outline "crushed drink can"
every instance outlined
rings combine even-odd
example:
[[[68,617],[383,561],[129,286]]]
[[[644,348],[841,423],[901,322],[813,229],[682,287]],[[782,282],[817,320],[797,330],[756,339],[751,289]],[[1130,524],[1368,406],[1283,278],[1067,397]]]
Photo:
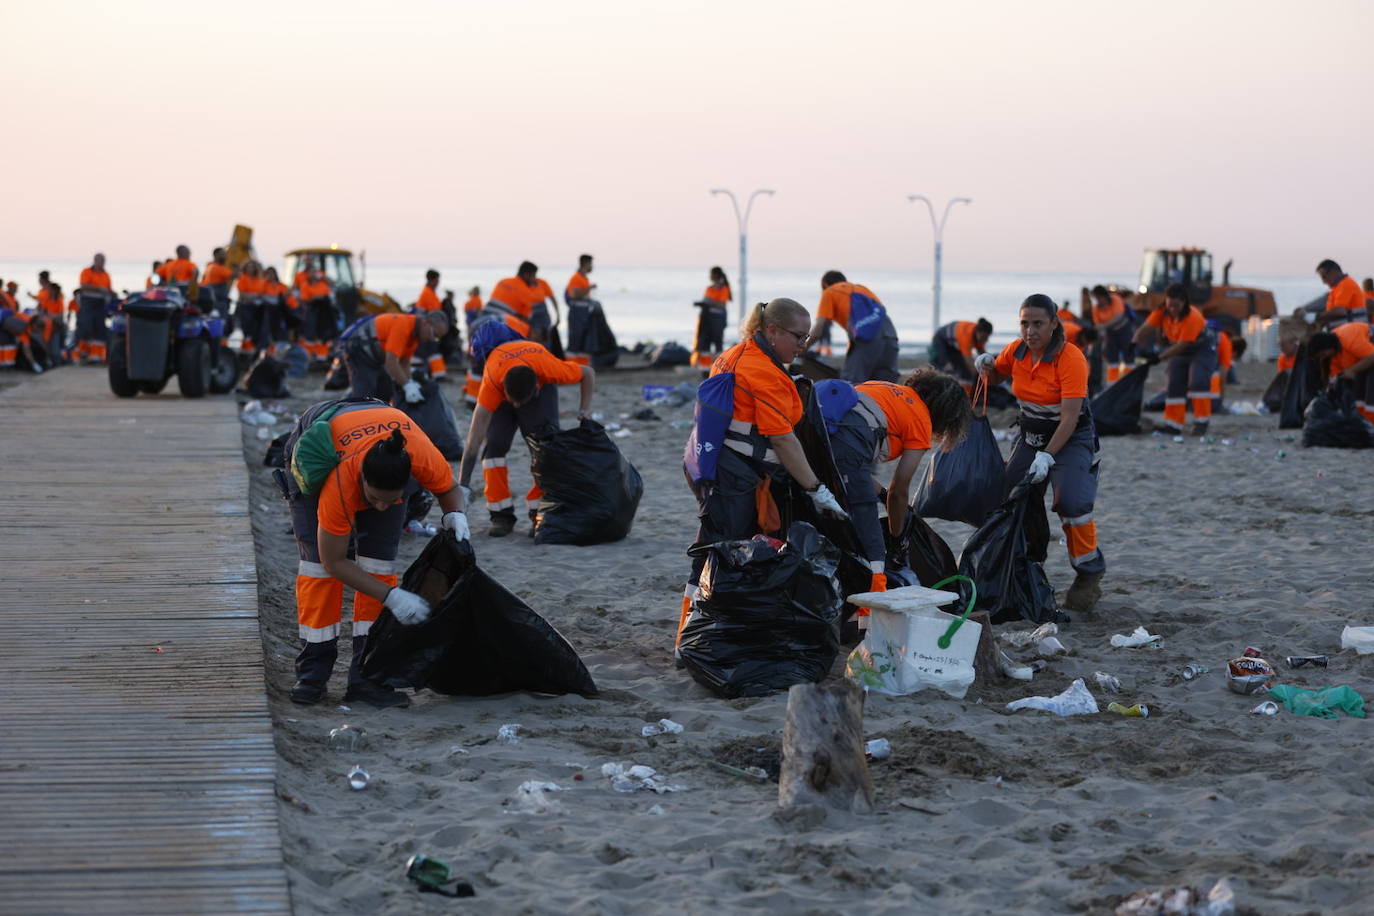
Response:
[[[1328,656],[1317,656],[1303,657],[1287,656],[1286,661],[1290,668],[1317,667],[1325,668],[1328,667]]]
[[[1210,670],[1207,666],[1194,663],[1186,666],[1181,670],[1182,677],[1186,680],[1192,680],[1197,678],[1206,673]]]
[[[1230,660],[1228,664],[1228,686],[1231,691],[1243,695],[1252,695],[1267,691],[1273,684],[1276,678],[1276,670],[1263,658],[1248,656]]]
[[[1143,718],[1148,717],[1149,711],[1147,706],[1140,704],[1135,704],[1128,707],[1121,704],[1113,702],[1108,705],[1107,709],[1122,716]]]
[[[1242,657],[1253,658],[1263,658],[1263,652],[1258,647],[1250,646],[1244,649],[1242,653]]]
[[[1251,710],[1250,714],[1255,715],[1272,716],[1277,714],[1279,710],[1278,703],[1272,701],[1266,701],[1258,705]]]

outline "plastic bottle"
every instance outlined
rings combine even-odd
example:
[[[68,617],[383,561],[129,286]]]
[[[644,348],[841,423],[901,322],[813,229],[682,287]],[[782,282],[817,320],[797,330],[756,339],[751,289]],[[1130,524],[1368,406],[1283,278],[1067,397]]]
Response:
[[[328,743],[331,749],[338,750],[354,751],[363,748],[366,744],[366,736],[363,729],[346,724],[331,730],[328,735]]]
[[[1120,680],[1116,677],[1100,671],[1093,674],[1093,676],[1099,688],[1112,693],[1120,693],[1122,688]]]

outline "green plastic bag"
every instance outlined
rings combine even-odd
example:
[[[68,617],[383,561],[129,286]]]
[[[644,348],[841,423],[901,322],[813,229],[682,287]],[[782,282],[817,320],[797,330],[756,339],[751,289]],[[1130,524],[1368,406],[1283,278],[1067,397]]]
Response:
[[[329,421],[345,403],[341,400],[331,408],[324,409],[302,433],[295,444],[289,469],[302,494],[313,495],[340,461],[341,457],[334,445]]]
[[[1329,687],[1319,690],[1304,690],[1288,685],[1277,685],[1269,690],[1269,695],[1282,703],[1287,710],[1297,715],[1309,715],[1324,718],[1338,718],[1341,711],[1352,717],[1365,718],[1364,701],[1360,694],[1348,686]]]

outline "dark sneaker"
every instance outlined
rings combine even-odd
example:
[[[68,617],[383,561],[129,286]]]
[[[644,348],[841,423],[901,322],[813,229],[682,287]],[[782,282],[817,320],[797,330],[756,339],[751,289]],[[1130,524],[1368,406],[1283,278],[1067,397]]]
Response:
[[[1086,575],[1079,573],[1065,595],[1065,605],[1068,609],[1081,612],[1091,612],[1101,596],[1100,575]]]
[[[290,691],[290,700],[294,703],[301,705],[314,705],[319,703],[324,697],[326,690],[325,684],[321,682],[305,681],[297,680]]]
[[[487,532],[490,537],[504,537],[510,534],[513,530],[515,526],[515,518],[511,515],[503,515],[492,516],[491,520],[491,524]]]
[[[365,702],[377,709],[394,708],[405,708],[410,706],[409,696],[393,688],[365,680],[350,684],[344,696],[345,702]]]
[[[1209,421],[1199,421],[1194,423],[1192,430],[1192,435],[1197,436],[1206,436],[1209,426]]]

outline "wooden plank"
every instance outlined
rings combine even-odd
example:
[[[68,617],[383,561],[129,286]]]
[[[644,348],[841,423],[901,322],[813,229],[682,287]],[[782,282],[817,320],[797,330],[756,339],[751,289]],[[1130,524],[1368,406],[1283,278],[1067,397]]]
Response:
[[[0,535],[8,550],[0,614],[6,628],[6,677],[0,685],[0,803],[9,851],[0,861],[0,913],[290,913],[277,818],[275,751],[265,695],[253,550],[236,405],[230,399],[112,398],[101,374],[63,369],[0,391],[6,426],[0,448],[9,493]]]

